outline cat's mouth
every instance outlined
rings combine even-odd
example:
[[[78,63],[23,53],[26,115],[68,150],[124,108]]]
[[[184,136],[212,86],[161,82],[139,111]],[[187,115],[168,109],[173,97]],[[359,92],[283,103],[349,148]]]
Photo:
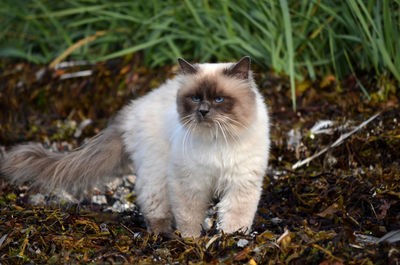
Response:
[[[214,123],[211,121],[203,121],[199,122],[199,125],[204,127],[211,128],[215,127]]]
[[[181,119],[181,124],[188,130],[196,130],[196,128],[200,129],[201,128],[214,128],[217,126],[215,122],[212,118],[208,117],[200,117],[196,115],[197,116],[193,116],[189,119]]]
[[[225,139],[230,138],[238,138],[242,130],[247,128],[247,127],[233,118],[225,115],[215,115],[208,113],[211,115],[204,115],[196,113],[185,117],[186,118],[181,119],[181,123],[187,131],[189,131],[193,133],[198,132],[204,133],[207,131],[217,136]]]
[[[216,126],[215,125],[215,121],[211,118],[213,117],[205,116],[204,116],[200,114],[196,116],[196,122],[198,125],[208,127],[208,128]]]

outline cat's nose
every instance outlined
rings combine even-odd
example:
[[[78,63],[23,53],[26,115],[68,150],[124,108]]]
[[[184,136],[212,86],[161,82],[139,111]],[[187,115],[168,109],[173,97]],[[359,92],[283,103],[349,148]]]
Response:
[[[206,115],[209,111],[210,110],[204,109],[200,109],[199,112],[202,116],[203,117],[207,116]]]

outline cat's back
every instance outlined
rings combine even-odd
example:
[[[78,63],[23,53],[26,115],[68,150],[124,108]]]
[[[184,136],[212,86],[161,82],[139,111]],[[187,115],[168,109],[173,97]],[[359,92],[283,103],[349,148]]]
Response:
[[[125,144],[126,151],[132,155],[134,160],[140,160],[146,157],[141,153],[152,153],[167,154],[169,149],[169,141],[167,128],[175,127],[178,120],[178,116],[176,110],[176,95],[179,88],[179,77],[169,80],[165,83],[142,97],[134,100],[119,113],[120,127],[123,133],[122,137]]]
[[[124,126],[133,129],[133,127],[152,126],[157,126],[159,122],[165,119],[165,115],[169,109],[176,108],[176,95],[178,90],[179,84],[179,80],[177,78],[169,80],[159,87],[151,91],[145,95],[139,98],[134,100],[120,112],[124,119]]]

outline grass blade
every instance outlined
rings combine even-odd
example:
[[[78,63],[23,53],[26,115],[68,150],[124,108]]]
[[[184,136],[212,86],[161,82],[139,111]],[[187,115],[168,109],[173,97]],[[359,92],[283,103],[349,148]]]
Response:
[[[293,109],[295,110],[296,108],[296,93],[295,82],[294,61],[294,51],[292,35],[292,30],[289,9],[287,1],[288,0],[280,0],[281,8],[284,24],[284,28],[286,41],[286,45],[288,52],[288,72],[290,79],[291,94],[292,100]]]

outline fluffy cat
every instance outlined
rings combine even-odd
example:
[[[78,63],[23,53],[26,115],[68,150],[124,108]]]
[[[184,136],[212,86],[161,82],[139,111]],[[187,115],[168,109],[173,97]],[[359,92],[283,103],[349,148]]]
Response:
[[[79,197],[86,196],[95,185],[114,173],[126,162],[133,163],[137,176],[136,186],[137,202],[145,217],[148,230],[157,233],[171,232],[174,226],[179,229],[184,237],[199,237],[206,210],[212,198],[218,195],[218,228],[227,233],[238,231],[249,232],[251,227],[261,193],[263,180],[269,156],[269,119],[266,105],[254,82],[250,68],[250,57],[244,57],[237,63],[191,64],[182,59],[177,59],[182,71],[177,76],[141,98],[134,100],[117,114],[111,125],[95,137],[88,143],[68,154],[52,153],[37,145],[31,144],[17,146],[8,153],[1,165],[1,173],[14,182],[19,184],[29,182],[34,187],[50,191],[61,187]]]

